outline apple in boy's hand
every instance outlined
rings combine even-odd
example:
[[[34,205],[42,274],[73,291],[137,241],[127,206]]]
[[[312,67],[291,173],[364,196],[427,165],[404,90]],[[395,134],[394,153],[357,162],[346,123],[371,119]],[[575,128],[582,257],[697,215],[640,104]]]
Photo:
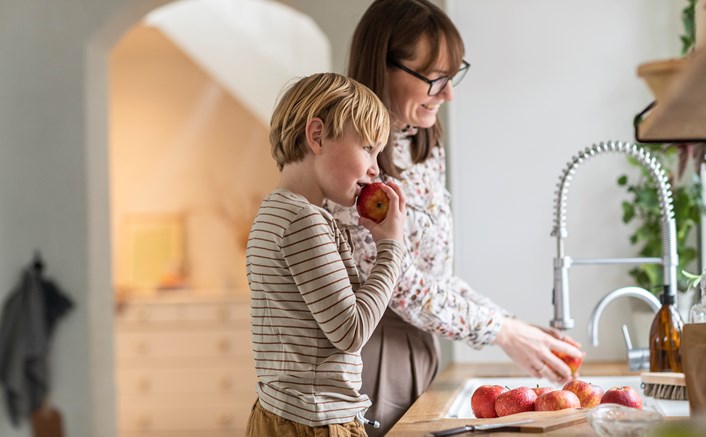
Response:
[[[637,409],[642,409],[643,405],[642,400],[638,392],[630,386],[619,386],[608,389],[603,395],[600,404],[611,403],[618,404]]]
[[[570,408],[579,408],[581,405],[580,401],[576,394],[567,390],[556,390],[542,394],[537,397],[535,404],[535,411],[555,411]]]
[[[519,387],[503,393],[498,396],[495,403],[495,411],[499,417],[534,410],[537,397],[536,393],[530,387]]]
[[[362,217],[364,217],[379,223],[383,221],[387,214],[389,206],[389,199],[381,187],[386,184],[380,182],[374,182],[364,186],[357,198],[356,205],[358,214]]]
[[[495,408],[495,403],[498,396],[508,390],[504,387],[499,385],[481,385],[473,393],[471,397],[471,405],[474,415],[478,418],[493,418],[498,417]]]
[[[577,379],[570,381],[563,386],[563,390],[567,390],[573,392],[578,398],[583,408],[592,408],[600,404],[604,391],[601,387],[591,383]]]

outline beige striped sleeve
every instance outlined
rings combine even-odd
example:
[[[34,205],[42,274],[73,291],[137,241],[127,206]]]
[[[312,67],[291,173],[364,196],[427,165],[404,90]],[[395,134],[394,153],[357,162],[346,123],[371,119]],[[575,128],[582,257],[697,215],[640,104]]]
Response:
[[[380,319],[389,301],[393,287],[399,275],[401,262],[405,252],[404,246],[393,240],[381,240],[378,247],[378,261],[366,283],[354,292],[351,284],[349,275],[332,233],[332,228],[319,211],[308,208],[303,208],[284,232],[280,249],[303,299],[320,328],[332,344],[341,351],[351,352],[359,350],[369,338]]]

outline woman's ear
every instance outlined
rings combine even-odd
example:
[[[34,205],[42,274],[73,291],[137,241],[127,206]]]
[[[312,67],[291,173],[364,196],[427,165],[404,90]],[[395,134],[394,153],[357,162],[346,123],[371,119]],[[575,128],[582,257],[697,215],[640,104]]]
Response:
[[[323,121],[319,118],[312,118],[307,124],[305,129],[305,133],[307,145],[312,152],[316,155],[320,154],[322,149],[322,141],[324,133],[324,126]]]

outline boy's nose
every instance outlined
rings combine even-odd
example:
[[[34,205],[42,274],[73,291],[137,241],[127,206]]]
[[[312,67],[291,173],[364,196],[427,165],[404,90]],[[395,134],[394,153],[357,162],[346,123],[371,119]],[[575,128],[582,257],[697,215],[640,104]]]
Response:
[[[377,162],[377,160],[374,160],[371,166],[368,171],[368,175],[372,178],[374,178],[378,176],[379,174],[379,168]]]

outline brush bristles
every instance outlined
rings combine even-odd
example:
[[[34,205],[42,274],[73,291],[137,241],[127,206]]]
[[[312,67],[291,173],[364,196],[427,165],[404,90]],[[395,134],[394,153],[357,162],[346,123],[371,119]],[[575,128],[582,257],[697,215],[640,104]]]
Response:
[[[678,400],[687,400],[687,394],[685,386],[662,384],[643,383],[642,386],[644,395],[650,397],[657,399]]]

